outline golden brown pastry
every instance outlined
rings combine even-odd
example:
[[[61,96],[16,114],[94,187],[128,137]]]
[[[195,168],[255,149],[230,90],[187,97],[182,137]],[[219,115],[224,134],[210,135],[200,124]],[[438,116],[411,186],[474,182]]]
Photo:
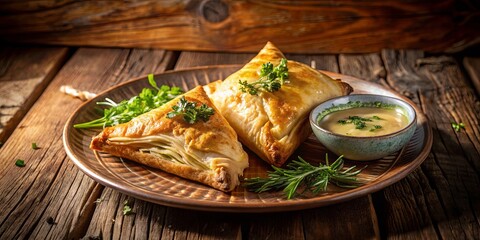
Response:
[[[167,115],[181,98],[179,97],[160,107],[137,117],[126,123],[106,128],[97,136],[93,138],[90,148],[117,156],[123,157],[151,167],[161,169],[167,172],[208,185],[223,191],[232,191],[239,183],[239,176],[243,175],[243,171],[248,165],[248,157],[237,138],[237,135],[225,119],[214,106],[202,88],[199,86],[183,95],[187,101],[194,102],[199,106],[204,103],[215,110],[206,122],[201,120],[191,124],[185,121],[181,115],[168,118]]]
[[[257,95],[252,95],[247,92],[242,92],[238,81],[256,82],[259,78],[259,72],[263,64],[269,62],[276,66],[280,63],[281,59],[285,57],[281,51],[268,41],[264,48],[248,63],[241,69],[229,76],[223,81],[218,81],[205,86],[205,90],[216,106],[239,135],[240,141],[264,160],[271,164],[278,166],[283,165],[296,148],[308,137],[311,131],[308,121],[308,114],[318,104],[334,97],[348,94],[353,90],[349,85],[339,80],[335,80],[304,64],[294,61],[287,61],[288,73],[288,81],[282,85],[278,91],[271,92],[265,91],[259,91]]]

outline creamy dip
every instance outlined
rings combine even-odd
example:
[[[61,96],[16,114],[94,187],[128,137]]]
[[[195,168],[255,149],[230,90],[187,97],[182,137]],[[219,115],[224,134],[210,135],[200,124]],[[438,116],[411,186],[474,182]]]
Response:
[[[358,136],[362,137],[369,136],[376,136],[389,134],[400,130],[407,126],[409,121],[407,117],[400,108],[389,108],[367,107],[358,107],[343,110],[335,111],[322,118],[318,123],[320,127],[334,133],[350,136]]]

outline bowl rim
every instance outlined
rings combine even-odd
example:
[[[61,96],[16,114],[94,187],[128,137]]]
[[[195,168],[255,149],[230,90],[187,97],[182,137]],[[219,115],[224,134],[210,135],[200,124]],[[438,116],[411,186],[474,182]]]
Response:
[[[399,98],[389,96],[374,94],[349,94],[351,95],[346,95],[333,98],[319,104],[310,112],[309,117],[310,125],[323,132],[330,135],[341,137],[349,139],[381,139],[386,138],[400,134],[406,131],[416,124],[417,119],[417,115],[415,109],[411,104],[406,101]],[[382,135],[372,136],[352,136],[335,133],[319,126],[316,121],[317,116],[313,116],[316,109],[323,105],[336,100],[344,98],[352,97],[353,96],[362,96],[373,97],[386,98],[395,101],[401,102],[408,107],[413,114],[413,118],[409,119],[409,123],[404,127],[399,130],[386,134]],[[364,102],[368,102],[360,100],[358,101]],[[402,105],[398,107],[403,107]],[[342,111],[341,109],[337,111]],[[319,113],[315,114],[318,115]]]

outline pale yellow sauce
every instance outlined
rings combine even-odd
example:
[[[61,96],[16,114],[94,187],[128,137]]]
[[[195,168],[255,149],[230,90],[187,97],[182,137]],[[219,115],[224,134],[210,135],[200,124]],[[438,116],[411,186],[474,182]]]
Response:
[[[352,136],[376,136],[389,134],[400,130],[408,125],[408,119],[401,109],[398,108],[394,109],[380,108],[361,107],[357,108],[354,108],[333,112],[324,117],[319,123],[319,126],[331,132],[343,135]],[[356,116],[369,119],[372,121],[364,121],[365,127],[361,129],[356,129],[356,124],[350,123],[342,124],[337,121],[342,120],[348,120],[349,116]],[[378,125],[382,127],[375,128],[375,125]],[[380,118],[380,120],[376,118]]]

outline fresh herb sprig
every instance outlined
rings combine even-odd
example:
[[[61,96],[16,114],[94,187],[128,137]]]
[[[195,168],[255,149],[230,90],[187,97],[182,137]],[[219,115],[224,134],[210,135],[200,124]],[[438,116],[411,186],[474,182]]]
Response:
[[[247,92],[252,95],[257,95],[260,90],[271,92],[278,91],[288,78],[288,74],[287,59],[282,58],[279,65],[273,68],[273,64],[269,62],[262,64],[262,68],[260,70],[260,76],[259,80],[251,83],[249,83],[246,81],[239,80],[240,88],[241,92]]]
[[[124,100],[119,103],[117,103],[107,97],[104,102],[97,102],[98,105],[108,106],[110,108],[104,109],[104,116],[95,120],[74,125],[75,128],[88,128],[112,126],[127,122],[133,118],[147,112],[160,106],[171,100],[177,96],[182,94],[183,92],[179,87],[171,87],[164,85],[158,87],[154,79],[153,74],[149,74],[148,77],[148,81],[152,88],[144,88],[138,95],[133,97],[128,100]]]
[[[191,124],[196,123],[199,119],[205,122],[209,120],[210,116],[214,114],[214,109],[205,104],[201,104],[198,108],[196,102],[187,101],[183,95],[176,105],[172,107],[173,111],[172,111],[167,114],[167,118],[172,118],[178,115],[183,115],[183,119],[187,122]]]
[[[357,176],[364,168],[355,170],[356,166],[351,167],[343,170],[344,161],[342,156],[338,157],[330,166],[328,159],[328,155],[326,155],[326,163],[318,166],[313,166],[300,157],[287,165],[286,169],[273,166],[271,167],[275,170],[268,172],[268,178],[258,178],[260,177],[245,179],[244,181],[244,185],[249,191],[258,192],[258,193],[273,190],[283,190],[286,195],[287,199],[291,199],[296,194],[297,190],[300,186],[305,186],[305,190],[309,190],[315,194],[326,190],[329,183],[345,188],[354,188],[360,186],[361,182],[357,180]]]

